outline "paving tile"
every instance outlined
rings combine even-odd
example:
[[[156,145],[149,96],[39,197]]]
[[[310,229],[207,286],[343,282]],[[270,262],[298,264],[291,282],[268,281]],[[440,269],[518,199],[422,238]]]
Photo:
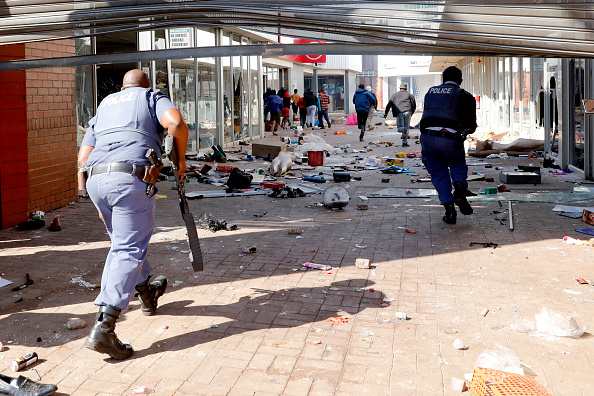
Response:
[[[129,395],[133,386],[149,386],[159,395],[351,395],[356,394],[399,395],[452,395],[450,380],[472,371],[478,354],[497,343],[512,349],[553,395],[590,396],[594,387],[594,352],[591,303],[574,299],[594,300],[593,288],[575,283],[575,276],[587,277],[591,269],[591,248],[564,244],[561,238],[582,225],[581,221],[560,217],[550,211],[555,204],[514,203],[515,231],[495,219],[494,211],[505,212],[496,202],[474,203],[476,214],[458,217],[458,224],[451,226],[441,222],[443,209],[435,199],[370,198],[368,211],[355,210],[356,198],[389,186],[408,188],[431,186],[410,183],[410,175],[394,175],[388,185],[381,183],[382,172],[365,170],[356,173],[364,179],[344,184],[352,199],[344,210],[329,210],[312,205],[321,200],[319,195],[290,199],[256,196],[188,201],[196,218],[205,211],[240,225],[236,232],[198,230],[206,264],[205,272],[195,274],[189,267],[185,233],[171,181],[160,183],[160,193],[167,197],[157,200],[156,228],[147,254],[156,274],[165,274],[170,282],[156,316],[144,317],[135,298],[118,322],[116,332],[122,340],[131,342],[135,349],[133,358],[119,362],[82,347],[90,328],[70,331],[63,326],[71,317],[80,317],[92,324],[97,309],[93,304],[97,291],[70,281],[77,276],[93,285],[99,283],[110,240],[88,199],[45,215],[61,217],[62,232],[0,230],[0,266],[4,278],[18,283],[28,271],[36,283],[17,292],[0,289],[0,340],[8,349],[0,353],[6,362],[35,349],[41,357],[35,367],[45,383],[57,383],[61,394],[84,395]],[[509,323],[530,320],[544,307],[573,316],[589,331],[580,339],[547,339],[511,330]],[[359,143],[352,135],[325,135],[328,142],[372,151],[341,156],[348,163],[355,156],[392,156],[401,148]],[[510,169],[528,160],[512,158],[505,160],[487,160],[469,168],[496,178],[498,172],[482,166],[484,162]],[[368,135],[371,140],[399,142],[396,131],[379,127]],[[565,182],[543,172],[542,188],[567,187]],[[331,274],[315,269],[300,270],[304,261],[332,265]],[[471,241],[493,241],[502,245],[496,249],[468,246]],[[354,268],[356,258],[371,258],[371,270]],[[215,189],[211,184],[187,184],[187,191]],[[241,245],[257,245],[257,253],[241,255]],[[451,346],[457,337],[470,347],[460,352]],[[346,316],[349,322],[337,324],[326,321],[327,317]],[[303,228],[302,239],[288,234],[289,228]],[[395,312],[404,311],[410,319],[405,322],[396,321]],[[235,165],[244,168],[265,166],[260,162]],[[470,182],[472,191],[488,185],[483,182]],[[315,221],[291,224],[284,221],[306,218]],[[380,306],[383,298],[393,299],[388,306]],[[411,145],[406,151],[419,151],[419,145]],[[2,373],[15,375],[5,364]],[[338,123],[334,128],[355,131]],[[405,159],[408,167],[420,161]],[[421,175],[427,174],[420,166],[415,169]]]

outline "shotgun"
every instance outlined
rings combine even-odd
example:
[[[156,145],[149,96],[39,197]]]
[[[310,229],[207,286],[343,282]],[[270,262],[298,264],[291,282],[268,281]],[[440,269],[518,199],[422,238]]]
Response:
[[[178,172],[179,166],[178,158],[175,146],[174,145],[174,137],[168,134],[165,138],[165,153],[171,162],[171,164],[176,183],[179,196],[179,202],[181,213],[187,229],[188,240],[190,248],[190,259],[195,272],[203,271],[203,259],[195,222],[192,214],[190,213],[185,193],[185,189],[183,180],[180,180]]]

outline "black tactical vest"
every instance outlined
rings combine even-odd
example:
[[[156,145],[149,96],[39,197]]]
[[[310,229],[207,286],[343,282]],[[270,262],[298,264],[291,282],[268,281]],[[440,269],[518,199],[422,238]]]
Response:
[[[429,89],[424,99],[424,109],[420,125],[421,130],[430,127],[437,127],[452,128],[461,133],[462,117],[460,103],[460,95],[464,90],[454,84],[443,84]]]

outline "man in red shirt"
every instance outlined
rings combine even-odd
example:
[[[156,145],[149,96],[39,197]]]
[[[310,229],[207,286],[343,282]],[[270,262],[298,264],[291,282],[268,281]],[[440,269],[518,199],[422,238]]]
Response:
[[[331,127],[331,123],[328,115],[328,111],[330,99],[330,96],[325,92],[325,88],[322,87],[318,96],[319,100],[318,119],[320,129],[325,129],[323,121],[324,117],[329,128]]]

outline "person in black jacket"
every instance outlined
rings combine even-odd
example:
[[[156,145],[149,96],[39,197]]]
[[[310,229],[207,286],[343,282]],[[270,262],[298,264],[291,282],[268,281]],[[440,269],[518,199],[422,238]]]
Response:
[[[462,214],[469,215],[474,211],[465,197],[473,194],[468,191],[467,176],[468,168],[465,161],[465,153],[463,143],[467,135],[473,133],[477,129],[476,118],[476,103],[474,98],[471,94],[460,87],[462,80],[462,73],[459,68],[452,66],[445,69],[443,73],[443,84],[430,88],[424,99],[424,111],[420,122],[422,155],[422,160],[427,170],[431,176],[432,182],[438,193],[439,200],[446,210],[443,220],[449,224],[455,224],[457,215],[454,204],[458,206]],[[452,195],[452,184],[455,190]]]
[[[313,127],[315,121],[314,119],[317,106],[317,96],[313,93],[312,89],[308,89],[304,96],[305,106],[306,104],[307,114],[306,123],[308,127]]]

